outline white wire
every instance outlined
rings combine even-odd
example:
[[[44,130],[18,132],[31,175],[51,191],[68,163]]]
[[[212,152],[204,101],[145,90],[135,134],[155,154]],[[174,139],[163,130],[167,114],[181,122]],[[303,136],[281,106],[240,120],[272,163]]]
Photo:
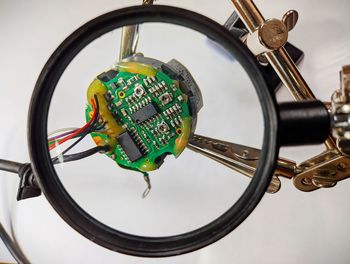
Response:
[[[72,127],[70,128],[64,128],[58,129],[54,131],[49,133],[48,136],[49,137],[55,134],[62,132],[72,131],[80,128],[75,127]]]

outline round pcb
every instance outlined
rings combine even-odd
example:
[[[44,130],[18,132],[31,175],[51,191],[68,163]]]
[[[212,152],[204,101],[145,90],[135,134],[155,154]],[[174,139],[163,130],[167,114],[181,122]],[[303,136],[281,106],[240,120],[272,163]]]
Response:
[[[153,65],[132,61],[126,61],[118,64],[110,70],[99,75],[90,85],[87,92],[88,104],[86,111],[86,120],[90,120],[94,111],[94,104],[98,106],[100,115],[98,132],[91,133],[92,137],[97,145],[110,145],[110,150],[106,154],[124,168],[144,172],[152,171],[159,168],[168,154],[178,157],[187,145],[193,128],[193,122],[190,99],[190,94],[186,93],[181,78],[168,68],[157,68]]]

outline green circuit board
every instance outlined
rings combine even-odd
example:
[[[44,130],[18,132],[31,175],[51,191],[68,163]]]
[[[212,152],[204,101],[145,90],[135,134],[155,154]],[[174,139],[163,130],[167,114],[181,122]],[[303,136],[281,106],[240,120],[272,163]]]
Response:
[[[97,145],[109,145],[113,149],[106,154],[124,168],[144,172],[153,171],[160,167],[166,155],[171,154],[178,158],[186,146],[191,132],[192,120],[190,113],[188,96],[183,92],[178,81],[173,79],[161,70],[153,68],[152,66],[134,62],[123,62],[117,67],[101,74],[89,86],[87,94],[88,102],[95,96],[98,98],[100,117],[99,123],[105,124],[105,130],[91,133],[92,137]],[[93,108],[90,102],[86,109],[86,121],[91,120]]]

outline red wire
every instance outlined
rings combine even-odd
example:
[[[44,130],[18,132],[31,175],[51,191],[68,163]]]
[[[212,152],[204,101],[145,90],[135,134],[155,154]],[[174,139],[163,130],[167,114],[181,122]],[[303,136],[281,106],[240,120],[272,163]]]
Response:
[[[92,117],[87,124],[86,124],[81,128],[72,134],[67,136],[61,139],[55,143],[50,146],[49,148],[50,152],[52,150],[57,146],[62,144],[71,139],[75,137],[87,129],[92,123],[96,117],[97,113],[97,110],[95,102],[92,98],[91,100],[91,104],[92,102],[94,112]]]

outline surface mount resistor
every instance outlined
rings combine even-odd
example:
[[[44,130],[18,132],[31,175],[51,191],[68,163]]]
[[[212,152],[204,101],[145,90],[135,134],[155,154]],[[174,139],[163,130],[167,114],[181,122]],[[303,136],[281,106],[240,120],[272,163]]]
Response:
[[[115,107],[114,103],[111,103],[107,105],[107,109],[111,112],[113,112],[115,108]]]
[[[107,91],[104,95],[105,98],[107,102],[109,102],[113,100],[114,98],[113,94],[109,91]]]
[[[150,84],[156,81],[155,77],[153,76],[149,77],[147,77],[147,80]]]
[[[121,112],[124,117],[128,115],[126,110],[123,108],[122,107]]]
[[[117,84],[121,87],[122,87],[126,86],[126,84],[123,78],[119,78],[117,82]]]
[[[150,84],[154,81],[150,78],[152,77],[147,77],[147,82]]]
[[[113,82],[108,85],[114,90],[117,89],[117,85]]]

